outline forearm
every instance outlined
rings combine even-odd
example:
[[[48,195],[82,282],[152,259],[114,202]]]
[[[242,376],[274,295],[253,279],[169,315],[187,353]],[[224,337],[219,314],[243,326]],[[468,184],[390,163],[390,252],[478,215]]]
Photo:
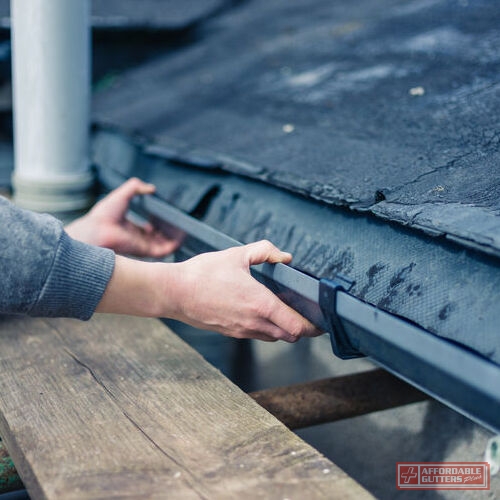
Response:
[[[124,314],[147,317],[175,317],[178,299],[181,289],[178,278],[177,268],[180,264],[145,262],[117,255],[113,273],[106,289],[97,307],[96,312]]]

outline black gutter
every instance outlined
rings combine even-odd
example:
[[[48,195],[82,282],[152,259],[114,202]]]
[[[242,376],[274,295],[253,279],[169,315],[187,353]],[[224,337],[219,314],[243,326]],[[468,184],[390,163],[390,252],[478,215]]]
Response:
[[[370,356],[373,361],[397,376],[496,433],[500,432],[500,366],[476,354],[437,336],[405,320],[359,300],[345,291],[345,279],[319,280],[283,264],[271,265],[252,266],[252,274],[281,297],[287,303],[324,330],[331,333],[333,351],[340,357],[345,359],[362,355]],[[143,196],[134,203],[133,210],[156,223],[160,227],[167,231],[173,227],[185,234],[183,249],[192,254],[207,251],[220,250],[242,244],[236,240],[216,230],[155,196]],[[100,169],[99,176],[101,185],[106,191],[117,187],[127,178],[118,172],[108,169]]]

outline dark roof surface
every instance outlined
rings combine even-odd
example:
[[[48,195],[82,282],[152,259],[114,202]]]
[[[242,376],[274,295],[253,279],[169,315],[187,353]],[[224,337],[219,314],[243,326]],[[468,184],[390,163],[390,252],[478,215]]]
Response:
[[[498,146],[500,135],[500,7],[496,1],[418,0],[403,3],[398,0],[364,0],[357,2],[318,0],[252,0],[205,24],[200,41],[122,75],[95,98],[95,117],[99,121],[146,134],[166,143],[172,137],[241,161],[253,167],[245,174],[328,203],[344,205],[436,234],[444,234],[457,241],[500,256],[500,155]]]
[[[94,27],[112,29],[183,29],[207,17],[229,2],[224,0],[92,0],[92,23]],[[0,27],[10,27],[9,7],[10,0],[0,0]]]
[[[294,266],[318,277],[332,277],[341,272],[356,281],[352,294],[500,363],[498,291],[500,287],[500,196],[499,153],[500,123],[500,8],[495,1],[417,0],[362,0],[358,2],[319,0],[250,0],[203,24],[194,42],[116,77],[111,86],[94,96],[94,117],[101,123],[146,136],[164,147],[148,148],[149,154],[132,153],[124,141],[108,137],[97,150],[96,163],[120,169],[127,175],[138,175],[157,184],[160,195],[189,213],[206,206],[205,222],[244,242],[266,237],[294,254]],[[187,165],[209,152],[225,170],[266,182],[268,187],[214,170],[200,171]],[[271,185],[306,196],[310,201],[273,189]],[[433,237],[444,235],[453,242]]]

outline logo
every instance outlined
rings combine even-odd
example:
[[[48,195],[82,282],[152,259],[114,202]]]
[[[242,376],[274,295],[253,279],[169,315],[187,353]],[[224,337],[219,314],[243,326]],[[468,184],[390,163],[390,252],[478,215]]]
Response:
[[[396,485],[399,490],[421,489],[477,490],[490,490],[490,467],[488,462],[398,462],[396,465]]]

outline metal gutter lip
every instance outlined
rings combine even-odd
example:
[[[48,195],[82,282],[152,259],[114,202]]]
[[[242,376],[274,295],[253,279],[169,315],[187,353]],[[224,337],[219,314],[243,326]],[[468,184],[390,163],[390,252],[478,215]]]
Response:
[[[344,324],[361,351],[370,357],[377,364],[483,426],[496,433],[500,432],[500,367],[488,360],[472,352],[401,319],[363,302],[348,294],[340,293],[337,302],[338,314],[342,317]]]
[[[284,301],[322,329],[330,332],[333,341],[339,333],[328,326],[340,323],[350,343],[355,349],[392,373],[496,433],[500,433],[500,367],[480,356],[402,319],[366,303],[344,291],[336,290],[335,300],[330,308],[320,307],[320,292],[325,280],[319,280],[283,264],[262,264],[251,269],[253,275],[274,292]],[[219,250],[241,245],[241,243],[183,212],[157,197],[149,195],[141,197],[133,203],[133,210],[165,227],[173,226],[185,234],[184,246],[192,253]],[[127,178],[109,169],[101,169],[99,173],[101,184],[108,189],[114,189]],[[337,322],[331,322],[332,316]]]

